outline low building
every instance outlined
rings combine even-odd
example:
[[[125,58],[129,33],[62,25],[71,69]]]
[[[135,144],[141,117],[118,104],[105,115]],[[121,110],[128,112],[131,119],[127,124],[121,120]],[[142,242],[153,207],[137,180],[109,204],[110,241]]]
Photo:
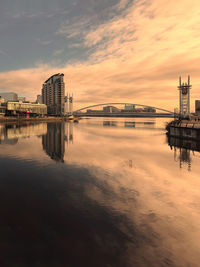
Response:
[[[13,116],[18,115],[25,116],[29,114],[31,116],[43,116],[47,114],[47,107],[45,104],[41,104],[27,103],[14,102],[8,101],[6,105],[6,115],[11,115],[9,116],[15,115]]]

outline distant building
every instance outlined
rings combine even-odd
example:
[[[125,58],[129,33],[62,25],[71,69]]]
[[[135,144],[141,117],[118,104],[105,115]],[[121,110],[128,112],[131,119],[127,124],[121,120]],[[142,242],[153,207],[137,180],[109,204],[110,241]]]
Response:
[[[22,102],[26,102],[26,98],[24,97],[18,97],[18,101]]]
[[[36,103],[40,104],[44,103],[42,101],[42,95],[37,95]]]
[[[133,104],[125,104],[124,110],[125,109],[127,111],[131,111],[135,110],[135,105]]]
[[[85,112],[90,113],[102,113],[104,111],[100,110],[87,109],[87,111]]]
[[[103,112],[114,113],[122,111],[121,110],[113,106],[106,106],[104,107],[103,108]]]
[[[42,92],[42,103],[47,105],[47,110],[48,114],[57,115],[64,115],[65,109],[65,101],[64,99],[65,95],[65,91],[64,74],[61,74],[59,73],[52,76],[47,80],[45,82],[43,85]]]
[[[12,92],[5,93],[1,92],[3,93],[0,92],[0,96],[5,99],[5,102],[10,101],[18,101],[18,95],[17,94]]]
[[[200,115],[200,100],[195,100],[195,113],[196,115]]]
[[[144,107],[144,112],[156,113],[156,109],[152,107]]]

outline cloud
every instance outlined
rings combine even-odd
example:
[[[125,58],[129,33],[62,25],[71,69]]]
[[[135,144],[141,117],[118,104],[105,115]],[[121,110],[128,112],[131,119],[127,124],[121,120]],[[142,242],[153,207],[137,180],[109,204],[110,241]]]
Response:
[[[59,34],[67,34],[68,38],[73,38],[81,35],[82,41],[82,45],[91,49],[91,54],[87,61],[71,64],[67,64],[61,68],[53,68],[50,66],[41,65],[34,69],[20,70],[7,73],[0,73],[0,87],[6,90],[18,91],[32,97],[39,93],[43,82],[46,78],[54,73],[61,72],[65,73],[66,91],[74,91],[77,108],[88,104],[113,101],[113,102],[122,101],[151,105],[165,108],[173,110],[174,107],[178,106],[178,96],[177,85],[179,75],[183,75],[185,79],[188,73],[191,75],[193,85],[192,94],[193,100],[198,97],[198,87],[200,84],[199,69],[200,63],[200,39],[199,35],[200,27],[200,6],[197,0],[179,0],[175,1],[169,0],[153,0],[150,2],[146,0],[138,0],[131,3],[130,5],[130,1],[122,1],[115,7],[116,11],[120,8],[124,8],[122,13],[99,25],[91,25],[91,21],[87,18],[83,17],[76,23],[72,25],[65,22],[60,29]]]

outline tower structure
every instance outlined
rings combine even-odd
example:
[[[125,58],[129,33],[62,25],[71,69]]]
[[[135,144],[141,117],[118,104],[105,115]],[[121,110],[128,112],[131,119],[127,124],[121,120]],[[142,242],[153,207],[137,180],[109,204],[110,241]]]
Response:
[[[179,77],[179,87],[178,85],[179,93],[179,113],[181,118],[186,118],[190,116],[190,90],[192,86],[190,84],[190,76],[188,76],[188,83],[182,83],[181,81],[181,77]]]
[[[65,91],[64,74],[61,74],[59,73],[52,76],[47,80],[45,82],[43,85],[42,92],[42,102],[47,105],[47,110],[48,114],[57,115],[64,115],[64,111],[65,103],[64,101]]]
[[[68,94],[67,95],[66,99],[65,97],[66,107],[66,112],[68,115],[72,115],[73,111],[73,93],[72,95]]]

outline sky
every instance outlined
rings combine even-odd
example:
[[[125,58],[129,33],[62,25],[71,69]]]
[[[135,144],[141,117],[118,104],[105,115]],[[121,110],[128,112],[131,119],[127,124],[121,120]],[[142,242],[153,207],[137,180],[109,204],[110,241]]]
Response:
[[[0,92],[16,92],[20,96],[25,96],[31,100],[35,100],[37,94],[41,93],[42,84],[50,76],[59,72],[65,74],[66,92],[74,94],[75,109],[92,104],[111,102],[125,102],[149,105],[172,110],[178,106],[178,78],[182,75],[183,81],[187,81],[187,74],[191,76],[192,89],[191,93],[192,109],[194,109],[194,100],[200,98],[200,0],[80,0],[14,0],[0,0]]]

